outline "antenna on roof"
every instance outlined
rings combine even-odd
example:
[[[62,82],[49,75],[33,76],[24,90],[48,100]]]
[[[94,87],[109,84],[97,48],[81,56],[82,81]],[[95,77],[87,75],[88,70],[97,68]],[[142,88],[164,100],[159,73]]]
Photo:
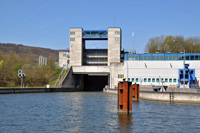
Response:
[[[115,16],[114,18],[114,28],[115,26]]]
[[[132,32],[133,42],[133,52],[134,50],[134,32]]]

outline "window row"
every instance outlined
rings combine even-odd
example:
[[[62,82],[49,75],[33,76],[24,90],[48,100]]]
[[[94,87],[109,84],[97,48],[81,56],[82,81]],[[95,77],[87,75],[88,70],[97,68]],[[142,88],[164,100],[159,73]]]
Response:
[[[177,79],[175,78],[160,78],[162,79],[158,78],[144,78],[140,80],[138,79],[140,78],[128,78],[128,81],[131,82],[140,82],[138,81],[143,82],[161,82],[162,81],[172,83],[176,83],[177,81]]]
[[[165,60],[170,60],[168,61],[173,60],[184,60],[184,55],[125,55],[125,60],[155,60],[157,61],[162,60],[160,61]],[[200,55],[185,55],[185,60],[200,60]]]
[[[67,54],[63,54],[63,57],[69,57],[69,55]]]

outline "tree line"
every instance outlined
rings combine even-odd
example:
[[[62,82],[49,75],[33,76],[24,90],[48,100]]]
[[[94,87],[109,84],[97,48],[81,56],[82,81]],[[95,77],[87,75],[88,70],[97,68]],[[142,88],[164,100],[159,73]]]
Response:
[[[185,52],[188,53],[200,53],[200,37],[191,37],[185,38],[182,36],[174,36],[170,35],[166,36],[160,35],[162,36],[157,36],[150,39],[149,40],[145,47],[145,52],[150,53],[157,53],[155,52],[163,53],[167,53],[169,52],[174,53],[178,53],[183,52],[183,47],[185,48]]]
[[[56,80],[57,76],[57,67],[55,64],[55,58],[51,57],[48,58],[48,65],[44,66],[39,66],[38,59],[31,55],[27,55],[23,57],[18,55],[17,56],[15,52],[4,53],[0,52],[0,87],[20,87],[21,83],[21,79],[18,76],[18,70],[22,69],[23,71],[26,75],[25,82],[25,86],[28,87],[42,87],[46,85],[47,84],[51,84]]]

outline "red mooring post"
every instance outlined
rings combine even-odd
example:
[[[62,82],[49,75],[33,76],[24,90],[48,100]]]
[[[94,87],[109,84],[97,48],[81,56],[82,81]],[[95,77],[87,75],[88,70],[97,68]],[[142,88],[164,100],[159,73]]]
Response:
[[[133,90],[132,87],[133,87],[131,82],[123,81],[125,82],[122,82],[118,83],[118,108],[119,112],[127,113],[129,113],[127,114],[132,113],[132,93],[133,95],[132,90]]]
[[[139,98],[139,84],[135,84],[131,85],[133,86],[133,99],[138,100]]]

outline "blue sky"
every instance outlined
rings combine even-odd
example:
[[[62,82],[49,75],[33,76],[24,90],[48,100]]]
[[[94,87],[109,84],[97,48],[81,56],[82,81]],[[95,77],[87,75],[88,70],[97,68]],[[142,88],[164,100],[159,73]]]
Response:
[[[133,47],[133,41],[132,32],[134,32],[134,49],[138,52],[143,52],[146,44],[150,38],[162,35],[181,35],[185,37],[196,36],[200,36],[200,0],[0,0],[0,43],[11,43],[22,44],[30,46],[42,47],[54,49],[65,49],[69,47],[69,31],[70,27],[81,27],[87,30],[103,30],[109,27],[121,27],[122,31],[122,48],[131,50]],[[104,42],[88,42],[89,47],[99,47],[97,48],[105,47],[106,43]],[[115,19],[115,25],[114,22],[114,17]]]

